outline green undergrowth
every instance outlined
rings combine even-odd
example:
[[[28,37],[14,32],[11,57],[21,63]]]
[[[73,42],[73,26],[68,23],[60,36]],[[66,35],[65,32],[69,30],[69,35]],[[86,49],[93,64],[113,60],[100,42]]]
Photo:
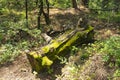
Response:
[[[103,64],[104,63],[104,67],[107,67],[105,68],[110,67],[107,70],[110,68],[110,70],[114,70],[111,72],[113,72],[112,74],[110,73],[106,73],[109,74],[107,77],[109,80],[119,80],[120,74],[120,68],[119,70],[120,66],[120,36],[113,36],[108,39],[100,41],[97,41],[91,44],[88,44],[86,47],[86,44],[83,48],[73,47],[73,49],[71,51],[72,55],[70,56],[72,57],[74,58],[68,62],[66,62],[68,66],[68,68],[71,70],[68,70],[68,74],[69,72],[68,76],[66,73],[67,78],[69,80],[78,80],[82,78],[80,78],[82,75],[85,79],[85,73],[84,76],[83,75],[83,73],[80,73],[79,72],[83,71],[81,70],[84,69],[86,62],[89,63],[87,62],[91,63],[88,61],[92,61],[88,59],[91,57],[94,57],[96,55],[101,55],[102,57],[102,59],[103,63],[100,64]],[[86,80],[93,80],[93,79],[95,75],[94,73],[94,76],[86,76]],[[75,63],[71,66],[70,66],[73,61]],[[74,52],[74,56],[75,54],[78,55],[73,57],[73,54]],[[87,73],[91,75],[93,74],[91,73]],[[90,67],[92,66],[88,66],[89,64],[86,66]],[[84,70],[87,71],[87,68]],[[66,72],[67,74],[67,70],[65,70]],[[65,79],[66,77],[62,77]],[[60,77],[61,76],[57,77],[60,78]],[[79,74],[78,76],[78,72]],[[62,80],[62,78],[60,79]],[[75,52],[76,51],[78,52]],[[76,54],[77,53],[79,54]]]
[[[9,44],[11,43],[7,43],[5,44],[0,46],[0,64],[2,64],[6,62],[10,62],[14,60],[18,55],[19,57],[20,52],[21,54],[23,50],[28,49],[27,45],[29,44],[26,42],[22,42],[20,43],[15,45]]]
[[[1,44],[0,47],[0,64],[5,64],[3,63],[14,61],[16,57],[17,57],[21,54],[25,52],[26,50],[30,50],[31,49],[39,46],[40,44],[38,40],[38,42],[34,41],[32,43],[28,40],[22,40],[19,42],[8,42],[4,44]]]
[[[44,42],[43,38],[39,35],[41,34],[41,30],[40,30],[36,28],[32,28],[31,30],[31,21],[29,18],[28,23],[28,27],[26,27],[25,13],[26,12],[22,10],[22,11],[14,9],[5,8],[1,8],[0,11],[0,64],[6,63],[7,62],[12,61],[22,53],[26,50],[36,48],[41,46],[41,42],[42,43]],[[33,20],[32,22],[34,22]]]
[[[44,41],[40,35],[41,34],[41,30],[35,29],[30,29],[25,26],[26,25],[25,22],[26,24],[25,20],[20,21],[16,22],[10,21],[5,21],[0,24],[0,64],[2,64],[6,62],[13,61],[15,58],[16,57],[20,54],[24,52],[26,50],[34,48],[40,46],[41,42],[42,44],[43,42]]]
[[[13,9],[3,8],[1,8],[0,11],[0,20],[1,18],[0,22],[7,21],[8,21],[9,18],[9,21],[15,21],[15,22],[19,21],[23,19],[25,19],[25,12],[23,11],[17,11]]]
[[[109,22],[114,23],[119,23],[120,21],[119,17],[120,19],[120,13],[112,11],[99,11],[96,13],[95,14],[93,10],[93,13],[89,15],[92,17],[95,17],[99,20],[105,21],[111,23]]]
[[[50,5],[58,8],[67,8],[71,7],[71,4],[69,0],[50,0],[49,3],[50,1]]]
[[[94,44],[90,44],[90,47],[87,48],[87,52],[90,53],[92,54],[90,55],[98,54],[102,54],[103,56],[103,61],[110,63],[113,61],[114,61],[115,65],[115,66],[120,67],[120,36],[113,36],[107,39],[102,41],[96,42]]]

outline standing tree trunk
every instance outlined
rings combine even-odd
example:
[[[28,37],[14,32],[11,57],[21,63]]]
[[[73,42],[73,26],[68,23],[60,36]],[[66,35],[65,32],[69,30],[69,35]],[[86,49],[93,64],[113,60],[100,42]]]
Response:
[[[40,17],[43,12],[43,0],[40,0],[38,6],[39,10],[38,15],[38,29],[40,29],[40,25],[41,19]]]
[[[28,27],[28,2],[29,1],[25,0],[25,4],[26,12],[26,27]]]
[[[49,2],[50,1],[46,0],[47,10],[48,11],[44,14],[46,23],[48,26],[50,22],[49,17]]]
[[[76,0],[72,0],[72,7],[76,9],[78,9]]]
[[[49,17],[49,4],[48,0],[46,0],[47,10],[46,14],[43,7],[44,7],[44,5],[43,0],[41,0],[37,3],[40,3],[38,4],[39,8],[38,6],[39,10],[38,17],[38,29],[40,29],[40,27],[41,17],[42,13],[45,19],[46,24],[49,25],[50,22]]]

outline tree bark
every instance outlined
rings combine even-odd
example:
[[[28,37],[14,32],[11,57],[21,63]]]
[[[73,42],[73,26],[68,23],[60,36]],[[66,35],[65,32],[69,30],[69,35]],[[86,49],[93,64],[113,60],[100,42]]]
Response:
[[[57,60],[58,60],[58,56],[64,56],[68,53],[69,53],[70,50],[73,45],[76,46],[81,44],[86,43],[92,40],[94,35],[93,27],[89,26],[86,30],[82,31],[83,30],[76,28],[78,29],[66,31],[65,33],[58,38],[53,40],[51,40],[51,41],[48,45],[41,47],[39,51],[32,51],[28,53],[27,52],[27,56],[29,60],[32,67],[33,71],[35,71],[39,73],[42,70],[46,68],[49,68],[53,63],[54,62]]]
[[[49,25],[50,24],[49,15],[49,2],[50,1],[46,0],[47,9],[46,18],[46,24]]]
[[[50,22],[49,17],[49,4],[48,0],[46,0],[47,10],[46,14],[43,7],[44,5],[43,0],[40,0],[39,2],[39,6],[38,9],[39,7],[38,20],[38,29],[40,29],[40,27],[41,17],[42,13],[45,19],[46,24],[49,25]]]
[[[41,15],[43,12],[43,0],[40,0],[39,4],[38,5],[39,10],[38,15],[38,29],[40,29],[41,16]]]
[[[25,0],[25,4],[26,12],[26,27],[28,27],[28,2],[29,1]]]
[[[72,0],[72,7],[76,9],[78,9],[76,0]]]

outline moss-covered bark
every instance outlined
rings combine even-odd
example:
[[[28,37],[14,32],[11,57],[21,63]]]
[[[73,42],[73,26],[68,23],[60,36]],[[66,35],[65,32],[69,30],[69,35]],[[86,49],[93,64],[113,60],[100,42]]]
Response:
[[[73,30],[66,31],[65,33],[56,39],[52,40],[48,45],[44,46],[38,51],[36,52],[37,51],[33,51],[29,53],[27,53],[28,58],[32,67],[32,69],[39,73],[41,69],[45,68],[50,67],[57,58],[56,56],[62,56],[66,55],[67,51],[69,51],[71,46],[74,45],[75,45],[75,46],[80,44],[85,43],[92,40],[94,35],[93,28],[94,27],[89,26],[88,29],[84,30],[77,29]]]

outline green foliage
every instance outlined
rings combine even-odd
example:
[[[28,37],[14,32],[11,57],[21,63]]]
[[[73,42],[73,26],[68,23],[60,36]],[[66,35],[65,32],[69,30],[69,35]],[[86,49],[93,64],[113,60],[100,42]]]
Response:
[[[59,61],[60,59],[60,63],[63,64],[67,64],[67,58],[65,57],[60,56],[56,56]]]
[[[21,52],[22,54],[24,50],[34,47],[38,47],[42,41],[43,41],[41,37],[40,38],[41,31],[37,29],[31,29],[31,30],[25,27],[27,26],[25,26],[26,24],[25,20],[17,22],[8,21],[10,22],[6,21],[2,22],[0,25],[0,64],[1,64],[8,61],[13,61],[15,57],[17,57]],[[24,33],[19,35],[19,30],[22,30],[26,32],[27,33]],[[32,44],[31,42],[31,38],[27,36],[30,36],[34,38],[32,41]],[[15,42],[14,39],[18,40],[18,42]],[[24,35],[28,34],[30,35],[26,36]],[[19,37],[24,36],[21,38]]]
[[[20,1],[22,0],[0,0],[1,6],[0,4],[1,9],[4,8],[13,9],[19,11],[23,11],[23,10],[25,7],[25,1],[24,0]],[[36,6],[35,4],[35,0],[31,0],[29,1],[28,2],[28,9],[31,10]]]
[[[109,23],[116,23],[114,22],[119,23],[120,21],[119,17],[120,19],[120,13],[117,13],[113,11],[98,11],[97,15],[96,13],[95,15],[94,13],[89,16],[94,17],[95,17],[100,20],[105,21]]]
[[[8,61],[13,61],[16,56],[18,56],[21,51],[20,50],[17,46],[14,46],[10,44],[4,44],[6,45],[2,45],[0,48],[0,64],[1,64]]]
[[[116,77],[120,77],[120,69],[117,69],[114,74],[113,76]]]
[[[11,36],[15,35],[18,31],[18,29],[24,27],[25,26],[24,23],[25,25],[24,21],[24,19],[21,23],[21,21],[17,23],[11,22],[6,21],[0,24],[0,32],[4,39],[5,37],[7,41],[9,39],[10,39]]]
[[[101,55],[103,58],[104,65],[105,64],[109,62],[109,60],[114,60],[116,64],[114,65],[116,65],[115,67],[111,61],[110,64],[103,67],[105,67],[111,65],[112,68],[109,69],[113,69],[116,71],[112,73],[114,74],[110,73],[110,74],[111,75],[106,77],[110,79],[108,80],[119,80],[120,74],[119,64],[120,58],[120,36],[113,36],[108,39],[100,41],[97,41],[91,44],[86,45],[88,46],[84,45],[86,46],[82,45],[84,46],[78,50],[79,58],[79,60],[76,67],[76,65],[71,66],[72,63],[70,62],[68,62],[70,65],[69,64],[67,68],[69,68],[64,71],[67,72],[66,70],[69,70],[68,74],[64,75],[68,77],[64,77],[68,79],[79,80],[80,78],[80,76],[86,77],[82,79],[84,80],[84,79],[88,80],[86,79],[90,80],[94,80],[93,79],[96,75],[97,74],[92,74],[91,70],[90,73],[89,72],[89,69],[85,70],[87,69],[86,68],[89,68],[92,66],[91,62],[90,63],[91,59],[91,58],[88,60],[89,57],[93,57],[92,58],[97,54],[97,55]],[[86,71],[87,71],[88,70],[88,74],[89,74],[91,74],[89,75],[86,74],[84,75],[77,75],[78,73],[80,74],[81,71],[82,70],[84,71],[81,72]],[[74,57],[75,59],[78,58],[78,55]],[[88,64],[86,65],[82,64],[83,63],[85,62],[85,64]],[[100,67],[98,62],[98,67],[99,66],[101,69],[101,65]],[[73,51],[75,48],[76,47],[73,47]],[[109,57],[112,56],[113,56],[113,58]],[[91,64],[89,65],[91,66],[86,66],[88,65]],[[97,64],[96,65],[92,65],[95,66],[97,65]],[[85,69],[83,70],[84,67]],[[83,74],[85,73],[81,73],[82,74]],[[94,71],[93,69],[92,71]]]
[[[12,61],[17,57],[18,57],[19,54],[24,53],[24,51],[30,49],[30,47],[34,45],[35,44],[32,44],[28,41],[23,41],[16,43],[14,41],[14,44],[10,42],[8,43],[2,44],[0,47],[0,64],[4,64],[3,63]],[[33,41],[33,43],[34,43],[34,42]]]
[[[89,3],[89,8],[96,9],[101,9],[102,4],[102,0],[90,0]]]
[[[81,60],[85,60],[89,58],[89,54],[88,53],[85,53],[81,54],[80,58]]]
[[[12,9],[10,10],[7,8],[2,8],[4,9],[0,10],[0,15],[1,13],[0,19],[1,17],[1,22],[8,21],[8,17],[10,22],[11,21],[17,22],[21,20],[25,19],[25,12],[21,12],[23,11],[19,12]]]
[[[102,54],[103,52],[106,53],[104,57],[104,61],[107,61],[105,62],[110,61],[109,63],[113,63],[111,62],[114,61],[116,66],[120,67],[120,37],[111,37],[110,39],[105,41],[103,44],[104,47],[101,49]],[[105,44],[104,45],[104,43],[105,43]]]
[[[77,46],[72,46],[71,51],[71,53],[70,51],[71,55],[74,55],[77,51],[78,53],[79,48],[75,47]]]
[[[93,10],[92,13],[93,11],[92,16],[93,17],[97,16],[95,17],[101,20],[103,20],[109,22],[120,22],[119,17],[120,19],[120,15],[119,11],[120,9],[119,2],[118,2],[115,0],[107,0],[109,1],[101,0],[90,0],[89,3],[89,8]]]
[[[96,9],[112,9],[118,7],[119,7],[115,1],[116,0],[110,0],[106,1],[102,0],[90,0],[89,3],[89,8]],[[118,3],[119,3],[119,2],[118,1]]]
[[[66,8],[71,7],[71,1],[69,0],[50,0],[50,4],[53,6],[60,8]]]
[[[109,39],[103,41],[97,42],[96,42],[93,44],[88,45],[91,46],[87,48],[87,53],[90,53],[91,55],[95,53],[103,54],[103,61],[105,61],[105,63],[109,63],[109,65],[113,65],[113,67],[115,62],[115,66],[118,66],[119,68],[120,64],[120,37],[118,36],[112,36],[114,37],[110,37]],[[114,60],[114,64],[113,62]]]

